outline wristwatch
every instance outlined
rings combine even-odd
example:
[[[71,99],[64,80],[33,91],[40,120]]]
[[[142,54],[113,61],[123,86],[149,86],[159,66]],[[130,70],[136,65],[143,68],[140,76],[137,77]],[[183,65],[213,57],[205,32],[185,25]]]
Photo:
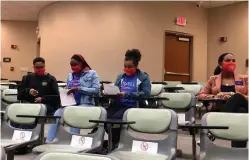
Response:
[[[236,93],[232,92],[231,91],[231,95],[234,95]]]

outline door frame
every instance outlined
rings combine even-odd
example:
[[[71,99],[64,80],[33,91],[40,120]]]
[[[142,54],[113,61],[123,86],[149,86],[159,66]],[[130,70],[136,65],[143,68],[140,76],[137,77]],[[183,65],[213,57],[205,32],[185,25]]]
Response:
[[[37,37],[36,49],[37,47],[36,52],[36,56],[39,57],[40,57],[40,49],[41,41],[41,37],[39,37],[38,39]]]
[[[189,60],[190,66],[189,65],[190,75],[190,82],[192,82],[193,76],[193,40],[194,36],[192,34],[180,32],[174,31],[166,30],[164,34],[164,42],[163,47],[164,45],[163,61],[163,80],[164,82],[164,78],[165,72],[164,74],[165,67],[164,69],[165,65],[165,60],[166,54],[165,56],[166,48],[166,35],[170,35],[179,36],[187,38],[189,38],[190,48],[189,52],[190,54]]]

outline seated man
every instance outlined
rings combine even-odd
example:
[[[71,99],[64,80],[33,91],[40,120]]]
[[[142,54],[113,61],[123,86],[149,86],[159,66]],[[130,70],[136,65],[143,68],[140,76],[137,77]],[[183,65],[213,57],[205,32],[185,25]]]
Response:
[[[23,75],[22,81],[19,87],[18,88],[18,100],[29,103],[42,103],[46,105],[47,109],[47,115],[53,115],[54,113],[60,105],[58,86],[57,82],[54,76],[50,75],[50,74],[45,72],[45,61],[42,57],[38,57],[33,60],[34,72],[35,73],[30,73],[24,76]]]

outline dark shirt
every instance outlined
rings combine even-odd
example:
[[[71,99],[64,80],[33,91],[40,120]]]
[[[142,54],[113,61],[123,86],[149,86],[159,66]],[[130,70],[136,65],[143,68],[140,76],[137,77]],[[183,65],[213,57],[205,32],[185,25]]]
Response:
[[[220,87],[221,91],[222,92],[235,92],[235,85],[228,86],[226,85],[221,85],[221,89]]]
[[[46,105],[47,105],[47,112],[53,112],[60,106],[60,102],[58,86],[57,82],[54,76],[51,75],[47,73],[43,76],[37,76],[36,74],[33,73],[23,76],[22,81],[19,87],[18,88],[18,100],[26,101],[27,102],[31,103],[35,103],[35,98],[40,97],[42,98],[42,103]],[[29,95],[30,89],[34,89],[38,91],[39,92],[38,95],[34,96]],[[51,96],[45,96],[47,95],[49,95]],[[50,95],[54,95],[55,96],[52,96]]]

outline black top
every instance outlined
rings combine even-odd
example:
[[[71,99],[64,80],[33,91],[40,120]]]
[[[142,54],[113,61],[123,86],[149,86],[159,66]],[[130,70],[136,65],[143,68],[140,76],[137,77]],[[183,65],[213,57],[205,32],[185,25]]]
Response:
[[[23,76],[22,81],[18,88],[18,100],[21,100],[26,101],[30,103],[34,103],[36,97],[42,97],[42,103],[45,104],[49,105],[47,109],[49,113],[50,112],[52,111],[52,112],[58,108],[60,104],[59,94],[58,85],[56,80],[55,77],[47,73],[43,76],[38,76],[34,73],[33,73]],[[38,91],[39,92],[38,95],[34,96],[31,96],[29,93],[30,89],[34,89]],[[50,97],[49,95],[54,95]]]
[[[221,91],[222,92],[235,92],[235,85],[228,86],[226,85],[221,85],[221,89],[220,87]]]

